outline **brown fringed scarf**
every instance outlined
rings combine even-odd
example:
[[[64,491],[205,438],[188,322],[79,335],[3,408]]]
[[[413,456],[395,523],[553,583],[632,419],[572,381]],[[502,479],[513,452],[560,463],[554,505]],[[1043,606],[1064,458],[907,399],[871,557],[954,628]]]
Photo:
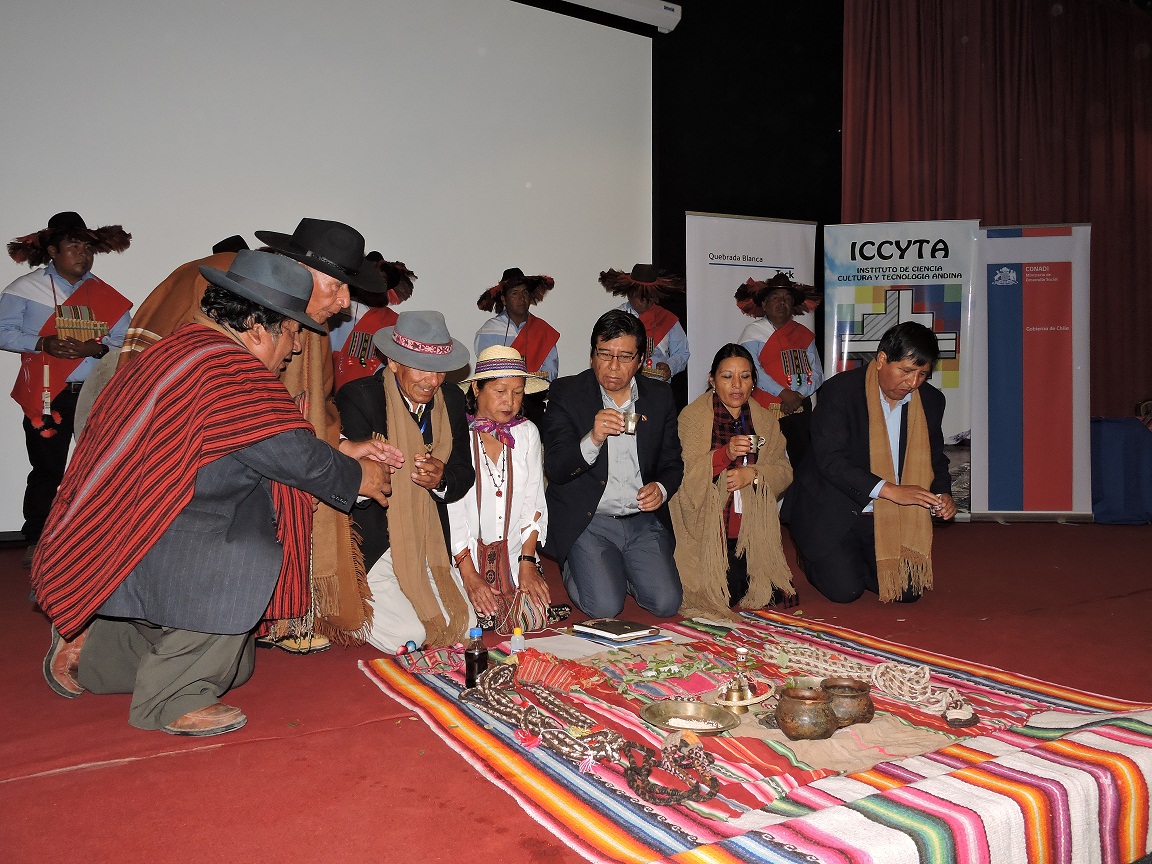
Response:
[[[727,471],[712,478],[713,427],[715,416],[712,392],[707,392],[688,405],[678,419],[685,466],[684,480],[669,505],[677,541],[675,555],[685,595],[680,613],[687,617],[702,615],[723,620],[737,618],[729,607],[730,599],[725,575],[728,569],[725,506],[730,497],[726,488]],[[750,587],[740,606],[754,610],[770,604],[774,586],[791,595],[795,593],[789,567],[783,553],[776,500],[793,478],[778,423],[756,403],[748,403],[756,431],[768,440],[756,456],[757,487],[749,486],[741,490],[743,510],[736,551],[747,556]]]
[[[415,465],[415,456],[428,453],[421,435],[398,388],[394,374],[387,367],[382,372],[390,441],[404,452],[405,468],[392,475],[392,491],[388,513],[389,534],[394,568],[400,587],[425,628],[426,643],[429,648],[453,645],[463,640],[468,619],[468,605],[461,591],[452,578],[449,558],[436,505],[428,491],[412,482],[410,476]],[[451,453],[453,442],[450,424],[443,398],[435,400],[432,410],[433,447],[430,454],[446,463]],[[428,578],[429,569],[440,598],[439,603]]]
[[[902,506],[878,497],[874,502],[875,543],[879,593],[882,603],[900,598],[907,586],[920,593],[932,587],[931,545],[932,527],[929,511],[919,506]],[[907,446],[900,483],[917,485],[930,490],[933,478],[927,424],[919,393],[914,391],[907,407]],[[871,362],[866,375],[866,389],[869,424],[870,471],[889,482],[897,483],[883,411],[876,363]]]

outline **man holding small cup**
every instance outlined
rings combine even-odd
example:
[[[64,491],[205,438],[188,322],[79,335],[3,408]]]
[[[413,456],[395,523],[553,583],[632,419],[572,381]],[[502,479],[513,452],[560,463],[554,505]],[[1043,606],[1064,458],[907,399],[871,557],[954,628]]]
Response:
[[[662,618],[675,615],[683,599],[680,580],[673,556],[674,544],[667,502],[680,486],[684,471],[673,394],[667,384],[637,375],[645,360],[647,334],[639,318],[615,309],[597,320],[591,338],[590,370],[554,381],[541,431],[545,450],[545,472],[549,482],[547,497],[551,526],[546,551],[560,562],[566,590],[576,606],[593,618],[618,616],[630,592],[643,608]]]

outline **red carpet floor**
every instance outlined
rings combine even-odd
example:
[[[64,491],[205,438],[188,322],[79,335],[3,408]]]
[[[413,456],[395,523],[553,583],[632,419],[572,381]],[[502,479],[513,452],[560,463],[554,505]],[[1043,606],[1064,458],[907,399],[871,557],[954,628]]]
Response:
[[[47,621],[27,601],[27,572],[19,566],[20,548],[0,549],[0,618],[9,652],[0,670],[0,720],[0,860],[8,864],[54,861],[242,862],[273,857],[377,862],[502,861],[564,862],[581,860],[532,821],[507,797],[474,772],[406,710],[380,693],[356,668],[356,661],[377,656],[372,648],[332,651],[306,658],[262,650],[253,680],[225,699],[250,715],[247,727],[232,734],[200,741],[135,730],[126,724],[129,696],[59,698],[44,684],[39,666],[49,642]],[[826,602],[799,577],[803,614],[875,635],[1087,690],[1139,701],[1152,701],[1152,575],[1148,566],[1152,526],[964,524],[936,532],[936,589],[915,605],[881,605],[872,595],[846,607]],[[630,603],[624,615],[651,621]],[[561,594],[554,566],[548,569],[554,593]]]

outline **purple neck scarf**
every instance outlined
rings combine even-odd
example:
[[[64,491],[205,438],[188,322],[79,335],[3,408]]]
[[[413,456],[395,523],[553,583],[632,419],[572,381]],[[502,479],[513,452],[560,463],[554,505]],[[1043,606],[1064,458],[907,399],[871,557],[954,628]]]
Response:
[[[515,441],[511,433],[511,429],[525,421],[524,416],[518,416],[505,424],[498,423],[494,420],[466,415],[469,425],[469,429],[477,432],[490,434],[498,440],[501,444],[514,449]]]

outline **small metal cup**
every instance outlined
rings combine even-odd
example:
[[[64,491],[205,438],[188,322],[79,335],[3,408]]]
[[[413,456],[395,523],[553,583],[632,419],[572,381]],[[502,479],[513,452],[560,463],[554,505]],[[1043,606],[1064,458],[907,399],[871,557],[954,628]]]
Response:
[[[626,412],[622,415],[625,422],[625,434],[633,435],[636,434],[637,428],[641,418],[641,414],[637,413]]]
[[[763,436],[748,435],[750,446],[749,453],[756,453],[766,442],[766,438]]]

